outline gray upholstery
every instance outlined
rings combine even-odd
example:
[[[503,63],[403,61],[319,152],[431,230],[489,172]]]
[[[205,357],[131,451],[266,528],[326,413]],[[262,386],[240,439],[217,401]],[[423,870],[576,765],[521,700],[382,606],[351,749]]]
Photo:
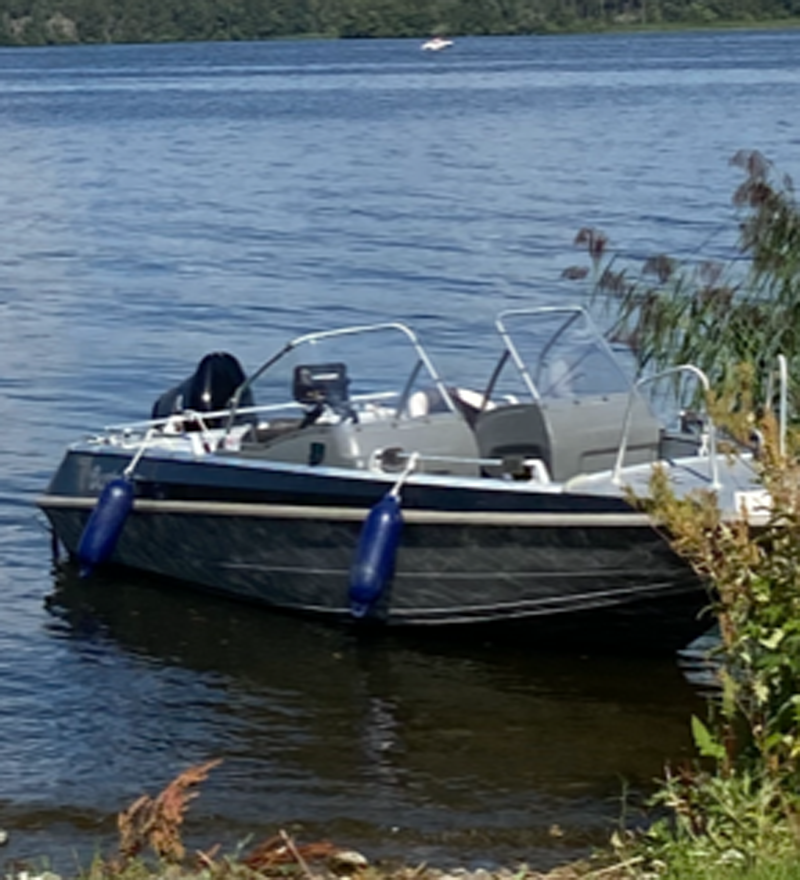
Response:
[[[613,468],[621,439],[628,394],[549,401],[543,404],[534,403],[504,406],[481,413],[475,427],[480,453],[483,458],[501,458],[512,456],[539,458],[545,462],[553,480],[561,482],[581,473],[589,473]],[[637,398],[633,410],[624,464],[644,463],[657,459],[660,434],[660,426],[641,399]]]

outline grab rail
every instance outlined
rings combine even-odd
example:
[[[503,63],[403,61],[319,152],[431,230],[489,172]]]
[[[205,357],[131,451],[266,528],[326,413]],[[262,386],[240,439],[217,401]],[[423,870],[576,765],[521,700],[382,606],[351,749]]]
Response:
[[[704,372],[694,365],[684,364],[663,371],[654,375],[639,379],[635,384],[629,396],[623,424],[622,434],[612,478],[612,482],[616,485],[621,484],[621,473],[627,446],[628,434],[630,430],[633,406],[638,391],[643,385],[683,372],[687,372],[693,375],[700,381],[706,395],[710,393],[710,383]],[[719,471],[716,450],[716,428],[709,416],[709,452],[712,489],[720,488]]]
[[[399,466],[401,462],[409,462],[413,457],[415,461],[426,463],[440,464],[475,465],[481,467],[503,468],[509,463],[508,459],[493,457],[455,456],[439,454],[427,454],[416,451],[412,452],[407,452],[400,447],[387,447],[376,449],[371,452],[367,466],[370,471],[386,471],[393,465]],[[520,458],[517,463],[521,467],[526,469],[530,472],[529,481],[545,485],[552,483],[546,463],[538,458]]]
[[[139,431],[166,426],[175,420],[198,421],[224,418],[232,414],[230,409],[220,410],[200,413],[194,410],[183,410],[160,418],[121,424],[115,424],[104,426],[103,431],[107,433],[118,433]],[[259,405],[250,407],[244,407],[236,410],[236,415],[242,416],[278,412],[289,408],[302,409],[303,405],[292,400],[284,403]],[[353,395],[351,401],[361,403],[368,403],[373,401],[390,400],[398,397],[399,391],[386,391]]]
[[[788,370],[787,359],[783,354],[779,354],[777,359],[780,383],[779,398],[779,453],[782,459],[786,454],[786,443],[788,400]]]

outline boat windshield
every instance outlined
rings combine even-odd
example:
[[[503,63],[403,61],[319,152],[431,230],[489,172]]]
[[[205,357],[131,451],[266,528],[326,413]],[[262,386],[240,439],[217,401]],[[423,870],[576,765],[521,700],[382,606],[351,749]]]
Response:
[[[436,397],[439,409],[452,410],[454,405],[432,362],[412,331],[400,322],[338,329],[305,335],[291,341],[253,373],[237,392],[232,419],[249,409],[257,413],[297,412],[324,408],[330,417],[351,417],[355,422],[371,414],[394,414],[398,417],[413,417],[414,397],[422,393]]]
[[[532,399],[536,401],[558,398],[596,397],[630,392],[633,384],[620,361],[586,311],[579,307],[545,307],[503,311],[495,323],[504,344],[504,351],[490,381],[486,396],[493,399]]]

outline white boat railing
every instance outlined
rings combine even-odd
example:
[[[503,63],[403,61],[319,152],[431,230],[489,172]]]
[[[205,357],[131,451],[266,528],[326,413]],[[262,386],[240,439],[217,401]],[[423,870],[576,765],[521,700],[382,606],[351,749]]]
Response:
[[[788,413],[788,389],[789,383],[788,362],[786,356],[782,354],[777,354],[777,377],[778,387],[777,391],[778,403],[777,417],[778,421],[778,451],[781,458],[785,457],[787,451]],[[775,378],[775,371],[771,371],[767,378],[766,396],[767,405],[772,408],[775,398],[774,386]]]
[[[688,373],[692,375],[700,382],[707,398],[710,391],[710,383],[704,372],[694,365],[688,364],[683,364],[640,379],[635,384],[629,396],[624,419],[621,438],[613,473],[612,480],[616,485],[620,485],[622,480],[622,471],[632,419],[633,407],[638,397],[639,389],[648,384],[681,373]],[[711,485],[712,489],[718,489],[721,484],[719,478],[719,465],[717,455],[716,428],[712,420],[708,415],[708,455],[710,462]]]
[[[104,434],[126,434],[141,433],[150,429],[164,428],[172,424],[197,422],[203,426],[208,421],[229,418],[233,410],[227,408],[215,411],[203,412],[192,410],[183,410],[160,418],[104,426],[103,430]],[[242,407],[235,410],[235,416],[272,414],[290,409],[302,410],[306,406],[293,400],[289,400],[284,403],[259,405],[250,407]],[[400,394],[399,390],[352,395],[351,402],[366,404],[397,399]]]
[[[401,467],[412,459],[418,462],[432,464],[467,465],[485,468],[509,468],[512,460],[519,472],[526,474],[526,479],[519,479],[519,482],[532,482],[543,485],[552,483],[546,463],[538,458],[518,458],[510,457],[506,459],[495,457],[454,456],[406,451],[400,448],[389,447],[374,450],[370,455],[368,463],[368,470],[385,472],[393,467]],[[507,471],[508,476],[499,479],[506,479],[512,476],[512,471]]]
[[[786,357],[782,354],[779,354],[777,360],[780,386],[779,391],[779,452],[782,459],[786,454],[786,440],[788,417],[788,366]]]

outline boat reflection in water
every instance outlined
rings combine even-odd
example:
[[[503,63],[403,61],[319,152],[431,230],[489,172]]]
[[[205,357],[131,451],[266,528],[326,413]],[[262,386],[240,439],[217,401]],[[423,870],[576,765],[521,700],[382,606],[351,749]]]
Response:
[[[634,799],[648,789],[667,761],[690,754],[689,716],[698,709],[698,697],[671,660],[540,655],[530,646],[382,633],[380,638],[210,596],[108,571],[83,581],[70,566],[59,570],[50,604],[52,633],[66,644],[73,696],[80,695],[81,737],[65,736],[59,747],[75,775],[73,797],[92,801],[110,816],[144,790],[154,793],[181,768],[214,757],[224,758],[193,805],[186,838],[200,847],[220,842],[230,850],[251,835],[257,840],[285,826],[301,840],[327,839],[361,849],[369,858],[394,857],[437,864],[509,864],[522,859],[541,868],[588,852],[589,847],[604,843],[621,815],[622,779],[627,780]]]

